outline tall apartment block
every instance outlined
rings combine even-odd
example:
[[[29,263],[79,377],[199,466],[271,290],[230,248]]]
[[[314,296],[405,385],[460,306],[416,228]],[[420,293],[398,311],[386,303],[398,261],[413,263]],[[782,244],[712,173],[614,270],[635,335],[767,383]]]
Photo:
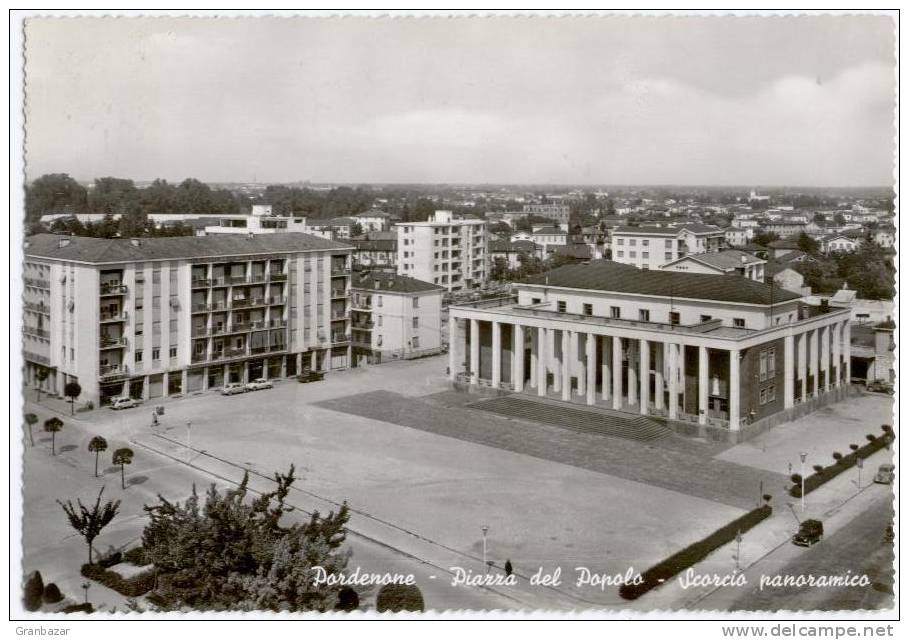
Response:
[[[436,211],[427,221],[400,223],[395,225],[398,235],[397,252],[397,273],[426,282],[439,285],[451,293],[478,287],[487,281],[489,270],[488,264],[487,225],[486,220],[456,217],[451,211]]]
[[[138,239],[105,239],[44,234],[28,237],[25,250],[24,351],[26,382],[35,387],[40,369],[49,373],[43,388],[59,394],[67,382],[77,380],[83,389],[80,401],[103,402],[123,394],[145,399],[192,392],[262,377],[292,376],[306,368],[322,371],[347,367],[350,359],[350,247],[298,232],[267,235],[231,235]]]

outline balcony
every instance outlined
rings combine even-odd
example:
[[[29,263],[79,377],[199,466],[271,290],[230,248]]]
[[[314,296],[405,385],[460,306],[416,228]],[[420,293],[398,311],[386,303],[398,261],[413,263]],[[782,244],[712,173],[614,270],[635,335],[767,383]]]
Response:
[[[213,334],[215,330],[214,328],[209,328],[205,326],[201,326],[199,327],[194,327],[191,334],[191,338],[204,338],[209,336]]]
[[[273,329],[283,329],[287,327],[287,321],[283,319],[274,319],[268,321],[268,328]]]
[[[50,313],[49,306],[41,302],[25,302],[23,307],[27,310],[39,313],[48,314]]]
[[[345,266],[340,266],[332,265],[331,270],[331,277],[340,277],[349,275],[349,269]]]
[[[100,284],[99,294],[102,296],[113,295],[123,295],[127,293],[127,286],[117,282],[109,282]]]
[[[252,298],[242,298],[238,299],[231,299],[231,308],[244,308],[252,306]]]
[[[352,300],[352,309],[357,310],[361,310],[370,311],[372,308],[372,302],[371,298],[365,297],[354,297]]]
[[[286,296],[274,296],[268,298],[267,304],[272,306],[277,305],[285,305],[287,300]]]
[[[124,348],[127,346],[128,342],[125,336],[112,337],[102,336],[99,343],[100,349],[111,349]]]
[[[259,284],[264,283],[268,280],[267,275],[264,271],[260,273],[255,273],[250,276],[247,281],[248,284]]]
[[[331,292],[331,297],[335,299],[342,298],[346,298],[347,294],[346,290],[342,289],[333,289]]]
[[[191,281],[191,288],[207,288],[211,286],[213,282],[211,279],[199,278],[193,278]]]
[[[210,280],[210,287],[222,287],[227,286],[230,284],[227,278],[223,277],[219,277]]]
[[[286,281],[287,279],[287,274],[279,272],[270,272],[268,276],[269,281],[275,282]]]
[[[228,327],[224,328],[224,333],[244,333],[249,331],[253,329],[253,323],[233,323]]]
[[[212,361],[227,360],[242,357],[249,355],[245,347],[240,349],[225,349],[221,351],[213,352],[209,360]]]
[[[346,320],[348,317],[346,311],[332,311],[331,316],[331,321]]]
[[[247,278],[244,274],[243,276],[233,276],[227,279],[228,283],[232,285],[238,285],[247,283]]]
[[[35,287],[45,289],[50,289],[50,284],[48,280],[37,278],[24,278],[24,281],[27,286]]]
[[[115,313],[105,312],[100,313],[100,322],[104,323],[109,322],[125,322],[128,318],[128,314],[126,310]]]
[[[41,338],[49,338],[49,331],[45,329],[29,326],[27,325],[23,327],[23,331],[25,334],[35,336]]]
[[[102,382],[109,382],[124,379],[129,376],[129,368],[125,365],[114,364],[116,365],[109,365],[101,366],[99,372],[99,380]]]
[[[351,326],[355,329],[367,330],[372,330],[374,327],[374,322],[370,320],[368,321],[364,321],[354,322]]]
[[[331,337],[331,341],[332,345],[339,345],[346,344],[350,342],[350,335],[343,333],[333,332]]]
[[[207,303],[196,303],[192,305],[191,312],[194,313],[205,313],[211,310],[211,305]]]

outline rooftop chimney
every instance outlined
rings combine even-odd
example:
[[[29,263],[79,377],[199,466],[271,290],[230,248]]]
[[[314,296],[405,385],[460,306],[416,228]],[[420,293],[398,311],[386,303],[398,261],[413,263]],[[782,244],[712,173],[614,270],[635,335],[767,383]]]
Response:
[[[138,238],[130,238],[130,243],[133,247],[137,247],[141,246],[141,240]]]

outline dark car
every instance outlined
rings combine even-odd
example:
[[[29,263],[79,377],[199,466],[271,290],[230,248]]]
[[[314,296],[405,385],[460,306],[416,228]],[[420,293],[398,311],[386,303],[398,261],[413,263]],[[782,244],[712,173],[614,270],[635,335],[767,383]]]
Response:
[[[823,525],[821,521],[814,519],[809,519],[801,522],[798,532],[793,536],[792,541],[795,545],[810,547],[821,540],[823,536]]]
[[[324,372],[318,371],[306,371],[306,372],[299,374],[296,378],[298,382],[302,383],[306,383],[311,382],[320,381],[324,379]]]
[[[894,385],[890,383],[883,381],[878,380],[868,383],[867,387],[866,387],[868,391],[878,393],[884,393],[890,395],[894,395]]]

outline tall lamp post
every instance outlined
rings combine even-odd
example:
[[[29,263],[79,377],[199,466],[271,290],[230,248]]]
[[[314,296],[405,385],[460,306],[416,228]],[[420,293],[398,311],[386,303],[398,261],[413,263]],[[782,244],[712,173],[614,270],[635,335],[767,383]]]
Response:
[[[801,505],[801,509],[804,513],[805,505],[805,471],[804,467],[807,456],[807,452],[802,452],[798,455],[800,455],[801,463],[801,471],[800,475],[801,481],[801,489],[800,493]]]
[[[489,525],[483,525],[481,531],[482,529],[483,541],[483,557],[484,573],[488,573],[487,556],[487,534],[489,530]]]
[[[858,488],[860,492],[862,488],[862,478],[863,458],[857,458],[856,464],[858,471]]]
[[[186,425],[187,427],[186,445],[187,451],[187,459],[191,459],[191,446],[190,448],[191,440],[191,421],[187,421]]]

